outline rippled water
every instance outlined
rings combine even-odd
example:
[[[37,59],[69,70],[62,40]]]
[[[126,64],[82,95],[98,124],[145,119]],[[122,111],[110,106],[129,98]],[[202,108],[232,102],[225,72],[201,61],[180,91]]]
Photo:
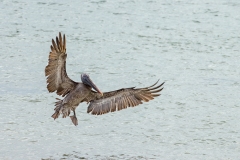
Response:
[[[108,1],[104,0],[78,1],[73,2],[67,1],[18,1],[0,0],[0,46],[1,50],[0,59],[0,101],[1,105],[0,128],[0,159],[166,159],[238,159],[240,155],[240,125],[239,121],[240,109],[240,43],[240,5],[238,0],[197,0],[193,2],[181,0],[160,1],[154,0],[142,1],[126,0]],[[80,80],[80,73],[87,72],[102,91],[108,91],[131,86],[143,87],[152,84],[159,78],[166,83],[161,96],[150,102],[137,107],[100,116],[93,116],[86,113],[87,104],[81,104],[77,109],[79,124],[76,128],[69,118],[65,119],[60,118],[55,121],[51,118],[53,112],[56,95],[47,92],[44,74],[44,69],[47,64],[51,41],[60,31],[67,35],[67,70],[70,77],[76,81]]]

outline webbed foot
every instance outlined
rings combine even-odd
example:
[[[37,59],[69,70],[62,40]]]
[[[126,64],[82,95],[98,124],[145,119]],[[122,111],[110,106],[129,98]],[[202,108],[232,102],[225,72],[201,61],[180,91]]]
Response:
[[[75,126],[78,125],[78,121],[76,116],[70,116],[70,117],[72,121]]]

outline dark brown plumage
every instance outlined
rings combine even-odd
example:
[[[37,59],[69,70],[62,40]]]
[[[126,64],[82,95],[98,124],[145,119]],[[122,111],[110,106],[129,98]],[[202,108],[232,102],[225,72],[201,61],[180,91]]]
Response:
[[[99,115],[124,109],[128,107],[133,107],[148,101],[151,100],[160,95],[159,92],[164,88],[161,88],[164,83],[157,85],[158,81],[151,86],[143,88],[134,88],[136,87],[129,88],[125,88],[114,91],[102,93],[92,81],[87,74],[81,74],[82,83],[71,80],[68,76],[66,72],[66,56],[67,58],[66,49],[66,39],[64,34],[63,39],[60,32],[58,37],[56,37],[56,42],[52,39],[51,51],[49,54],[49,60],[48,64],[45,69],[45,75],[47,78],[47,88],[49,92],[55,92],[61,96],[65,98],[61,100],[59,98],[55,105],[55,112],[52,116],[55,120],[61,113],[64,118],[70,115],[72,109],[74,115],[70,117],[75,126],[78,123],[75,111],[76,107],[82,102],[90,103],[87,112],[95,115]],[[91,90],[94,89],[95,91]]]

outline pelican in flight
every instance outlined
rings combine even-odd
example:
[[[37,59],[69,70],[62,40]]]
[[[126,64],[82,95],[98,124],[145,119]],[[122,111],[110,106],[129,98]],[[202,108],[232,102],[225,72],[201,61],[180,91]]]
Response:
[[[73,115],[70,117],[74,125],[78,125],[78,121],[76,115],[75,110],[80,103],[85,102],[89,104],[86,112],[95,115],[101,115],[110,112],[118,111],[124,109],[128,107],[133,107],[148,101],[151,100],[160,95],[159,92],[163,89],[162,86],[164,82],[157,86],[158,81],[154,84],[148,87],[142,88],[137,88],[133,87],[129,88],[123,88],[118,90],[107,92],[101,92],[99,88],[93,83],[88,74],[81,74],[81,82],[76,82],[69,78],[66,71],[66,60],[67,56],[66,51],[66,38],[64,34],[62,38],[61,32],[57,38],[56,36],[56,41],[52,40],[51,50],[49,54],[48,64],[45,69],[45,75],[47,78],[47,88],[49,92],[56,92],[57,95],[64,97],[63,99],[56,99],[58,100],[55,104],[55,113],[51,116],[55,120],[61,113],[63,118],[64,118],[70,115],[71,111],[73,111]]]

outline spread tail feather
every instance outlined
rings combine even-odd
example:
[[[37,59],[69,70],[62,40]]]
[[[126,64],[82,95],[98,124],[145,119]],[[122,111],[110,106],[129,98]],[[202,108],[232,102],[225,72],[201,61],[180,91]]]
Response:
[[[55,102],[55,106],[56,106],[54,110],[55,110],[55,112],[52,116],[52,119],[53,117],[55,121],[56,117],[57,119],[60,114],[61,109],[62,111],[63,106],[62,101],[63,103],[63,100],[57,99],[58,100],[60,101]]]
[[[56,117],[57,119],[60,113],[56,111],[51,117],[54,118],[55,121]]]
[[[59,101],[55,102],[55,106],[56,106],[54,110],[55,110],[55,112],[52,116],[53,119],[54,117],[54,120],[59,117],[60,114],[62,114],[62,117],[65,118],[70,115],[71,109],[64,105],[63,100],[57,99]]]

